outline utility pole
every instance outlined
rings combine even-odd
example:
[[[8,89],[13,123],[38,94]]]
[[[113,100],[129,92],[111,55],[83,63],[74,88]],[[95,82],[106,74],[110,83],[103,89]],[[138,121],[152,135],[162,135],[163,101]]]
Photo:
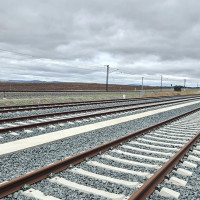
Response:
[[[142,77],[142,91],[143,89],[143,81],[144,77]]]
[[[161,92],[162,90],[162,82],[163,78],[161,74]]]
[[[109,71],[109,65],[106,65],[107,69],[106,83],[106,92],[108,92],[108,85]]]
[[[184,89],[186,86],[186,79],[184,79]]]

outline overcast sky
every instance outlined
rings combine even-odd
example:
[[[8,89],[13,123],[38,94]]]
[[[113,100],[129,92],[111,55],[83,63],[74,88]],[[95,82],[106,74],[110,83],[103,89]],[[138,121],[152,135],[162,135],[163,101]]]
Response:
[[[183,79],[188,80],[186,85],[193,86],[200,85],[200,0],[79,0],[0,0],[0,80],[36,80],[53,81],[76,82],[90,82],[105,83],[106,75],[106,65],[110,65],[110,71],[109,82],[123,84],[141,84],[141,77],[144,77],[144,84],[156,85],[160,84],[161,74],[163,77],[163,85],[178,84],[183,84]],[[13,52],[23,53],[21,55]]]

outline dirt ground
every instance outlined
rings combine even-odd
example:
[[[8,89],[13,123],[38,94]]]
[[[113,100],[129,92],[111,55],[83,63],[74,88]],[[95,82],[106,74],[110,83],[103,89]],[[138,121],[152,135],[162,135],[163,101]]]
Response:
[[[33,83],[5,82],[0,82],[0,91],[47,91],[104,91],[106,90],[106,86],[105,84],[91,83],[68,83],[66,82],[58,83],[52,82],[54,83],[48,83],[44,82],[40,83]],[[141,88],[141,86],[137,85],[136,86],[130,85],[125,85],[109,84],[108,88],[110,92],[111,91],[127,91],[140,90]],[[146,86],[142,87],[149,90],[157,88],[157,87]]]
[[[122,99],[124,94],[120,93],[108,93],[100,94],[94,93],[96,94],[91,93],[91,95],[84,95],[84,94],[73,96],[61,96],[54,98],[56,97],[45,97],[29,98],[11,99],[3,99],[5,98],[0,99],[0,106],[6,106],[21,105],[25,105],[36,104],[34,105],[41,104],[62,103],[69,102],[86,101],[101,100],[118,99]],[[191,91],[193,90],[189,91],[173,92],[163,92],[155,91],[149,92],[149,91],[139,96],[138,93],[132,92],[127,93],[125,94],[126,98],[130,98],[147,97],[169,96],[178,96],[185,95],[200,94],[200,90]]]

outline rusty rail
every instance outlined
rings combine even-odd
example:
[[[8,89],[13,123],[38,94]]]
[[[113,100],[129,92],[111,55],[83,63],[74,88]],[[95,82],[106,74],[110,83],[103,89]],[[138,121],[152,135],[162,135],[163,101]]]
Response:
[[[108,150],[112,147],[115,147],[130,140],[135,138],[136,137],[158,128],[173,121],[190,114],[200,110],[200,108],[198,108],[175,117],[169,119],[154,125],[135,132],[131,134],[121,137],[117,139],[96,147],[63,160],[37,170],[27,174],[19,177],[15,179],[2,184],[0,184],[0,198],[2,198],[10,194],[19,190],[26,184],[33,184],[41,180],[46,178],[52,173],[57,173],[66,169],[71,165],[75,165],[83,161],[87,158],[89,158],[93,157],[97,155],[101,152],[104,152]]]
[[[131,200],[143,200],[150,196],[156,189],[157,185],[161,183],[165,178],[165,176],[173,170],[174,166],[178,164],[179,162],[185,155],[190,149],[200,138],[200,132],[199,132],[185,145],[170,159],[149,179],[128,199]]]

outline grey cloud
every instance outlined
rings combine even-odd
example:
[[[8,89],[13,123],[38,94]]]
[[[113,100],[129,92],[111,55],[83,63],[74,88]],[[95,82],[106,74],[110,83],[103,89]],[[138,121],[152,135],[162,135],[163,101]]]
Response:
[[[71,1],[61,0],[57,1],[53,0],[21,0],[19,1],[13,0],[0,1],[0,48],[29,54],[40,57],[49,58],[46,60],[36,60],[0,51],[0,63],[3,69],[4,74],[9,78],[9,72],[15,69],[15,76],[30,78],[38,77],[41,79],[57,80],[66,81],[64,77],[69,77],[68,80],[83,81],[93,81],[104,82],[105,69],[103,67],[104,64],[108,64],[130,74],[134,73],[138,75],[136,78],[138,82],[141,76],[151,76],[163,74],[174,76],[175,79],[180,76],[190,78],[196,82],[200,74],[199,66],[200,62],[200,39],[199,35],[200,31],[200,15],[199,13],[200,1],[196,0],[168,0],[164,1],[156,0],[116,0],[100,0],[75,0]],[[120,76],[115,73],[113,75],[113,82],[119,83]],[[132,80],[128,76],[125,81],[127,84]],[[101,71],[94,66],[102,66]]]

